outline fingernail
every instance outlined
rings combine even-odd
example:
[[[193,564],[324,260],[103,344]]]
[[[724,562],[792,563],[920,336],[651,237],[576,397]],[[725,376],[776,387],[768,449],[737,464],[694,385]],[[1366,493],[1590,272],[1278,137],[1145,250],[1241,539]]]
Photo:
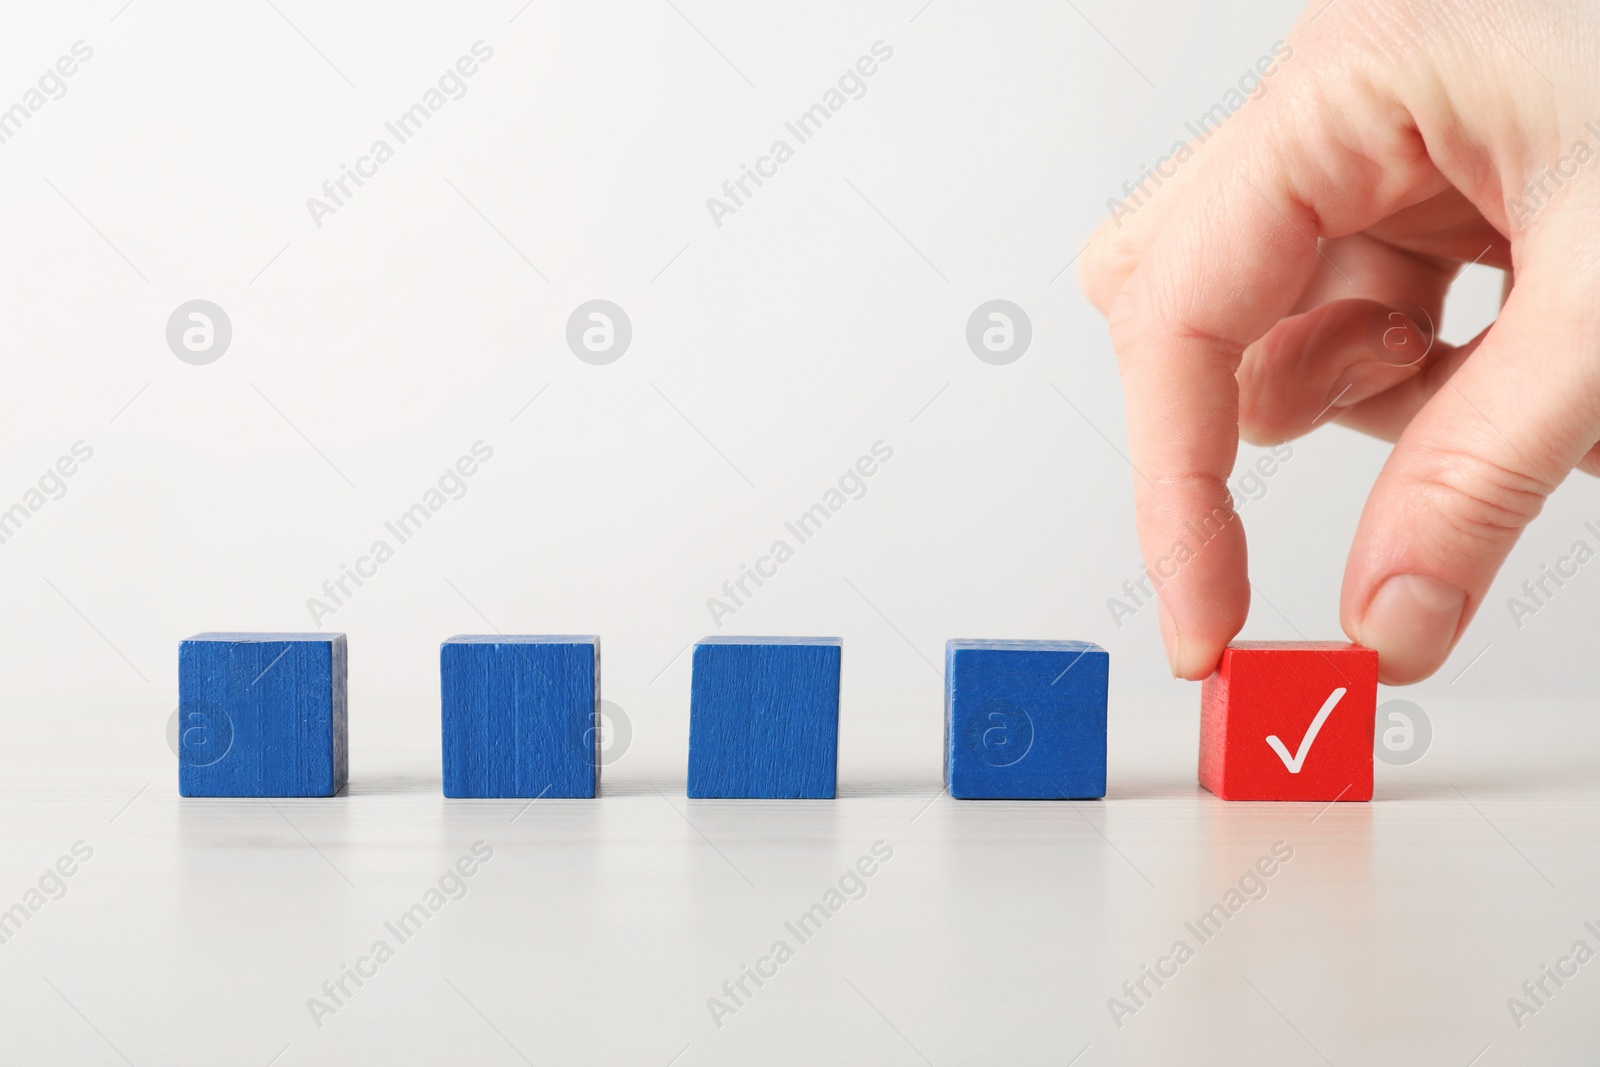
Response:
[[[1371,602],[1359,628],[1359,643],[1379,652],[1381,680],[1389,684],[1405,684],[1426,678],[1443,663],[1453,645],[1466,601],[1465,592],[1434,577],[1408,574],[1393,576],[1385,581]]]
[[[1348,408],[1373,397],[1394,385],[1403,375],[1398,374],[1395,367],[1380,363],[1362,362],[1346,368],[1336,381],[1329,393],[1324,410]]]
[[[1182,641],[1175,622],[1163,601],[1158,601],[1158,615],[1162,639],[1171,672],[1174,678],[1179,678],[1179,664],[1182,651]]]

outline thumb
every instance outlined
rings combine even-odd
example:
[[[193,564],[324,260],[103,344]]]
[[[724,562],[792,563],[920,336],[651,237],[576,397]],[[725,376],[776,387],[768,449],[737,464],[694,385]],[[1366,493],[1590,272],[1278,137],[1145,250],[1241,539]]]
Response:
[[[1600,272],[1583,249],[1561,240],[1540,248],[1537,260],[1519,266],[1516,285],[1500,317],[1472,357],[1420,410],[1398,441],[1369,498],[1353,542],[1340,606],[1344,628],[1353,639],[1379,652],[1381,681],[1397,685],[1421,680],[1442,666],[1519,536],[1557,486],[1600,438]],[[1547,232],[1592,233],[1590,219],[1553,220]]]

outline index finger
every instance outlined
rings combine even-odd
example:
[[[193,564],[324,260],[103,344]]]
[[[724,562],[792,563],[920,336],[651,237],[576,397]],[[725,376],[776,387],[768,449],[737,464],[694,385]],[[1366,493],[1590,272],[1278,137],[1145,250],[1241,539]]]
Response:
[[[1162,634],[1174,676],[1195,680],[1206,677],[1247,616],[1250,598],[1245,537],[1227,485],[1237,454],[1239,398],[1235,375],[1244,350],[1293,309],[1319,260],[1318,238],[1359,231],[1389,209],[1369,176],[1382,168],[1355,156],[1330,132],[1311,149],[1296,137],[1296,129],[1318,121],[1302,107],[1266,108],[1265,101],[1255,114],[1239,115],[1218,135],[1180,206],[1118,294],[1108,314],[1124,384],[1131,461],[1135,469],[1137,526],[1144,560],[1160,593]]]

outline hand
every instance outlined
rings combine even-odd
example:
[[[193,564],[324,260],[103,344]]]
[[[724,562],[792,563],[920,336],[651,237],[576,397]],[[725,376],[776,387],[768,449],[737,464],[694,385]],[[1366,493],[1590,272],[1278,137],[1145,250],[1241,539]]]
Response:
[[[1284,441],[1330,419],[1396,443],[1364,508],[1345,572],[1340,619],[1350,638],[1379,652],[1381,680],[1394,685],[1421,680],[1442,665],[1524,527],[1574,467],[1600,474],[1600,7],[1583,0],[1314,0],[1286,40],[1288,53],[1256,94],[1161,180],[1143,183],[1134,210],[1102,224],[1079,263],[1080,284],[1108,319],[1124,382],[1141,548],[1150,565],[1185,540],[1186,523],[1223,527],[1162,587],[1161,629],[1175,676],[1205,678],[1246,619],[1249,602],[1245,539],[1226,488],[1240,438],[1260,444]],[[1437,324],[1449,283],[1471,261],[1512,271],[1499,320],[1460,348],[1429,343],[1428,326],[1397,310],[1413,306]]]

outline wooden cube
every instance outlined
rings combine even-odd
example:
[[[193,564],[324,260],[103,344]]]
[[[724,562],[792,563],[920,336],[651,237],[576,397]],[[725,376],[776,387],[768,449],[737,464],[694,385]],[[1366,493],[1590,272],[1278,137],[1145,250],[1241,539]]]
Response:
[[[842,642],[837,638],[709,637],[696,644],[693,654],[688,795],[692,798],[834,798],[836,787],[837,743]]]
[[[1100,798],[1105,794],[1109,655],[1092,642],[951,640],[946,647],[945,748],[945,785],[956,799],[1049,799]]]
[[[588,798],[596,796],[599,782],[600,702],[600,657],[598,636],[538,636],[460,635],[443,642],[440,654],[443,793],[451,798]]]
[[[1321,801],[1368,801],[1373,791],[1373,759],[1378,653],[1354,644],[1334,642],[1235,642],[1224,651],[1217,671],[1203,683],[1199,778],[1203,786],[1225,800]]]
[[[202,633],[179,643],[179,790],[187,797],[327,797],[343,789],[348,777],[347,718],[347,651],[345,635],[314,633]]]

